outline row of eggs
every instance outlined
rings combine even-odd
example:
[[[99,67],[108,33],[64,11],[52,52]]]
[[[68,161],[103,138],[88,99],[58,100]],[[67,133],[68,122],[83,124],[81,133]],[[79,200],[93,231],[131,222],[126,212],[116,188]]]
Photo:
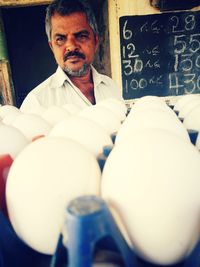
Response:
[[[120,102],[110,99],[104,102],[109,103],[109,107],[100,108],[104,103],[91,107],[91,114],[85,117],[89,109],[73,112],[77,114],[61,120],[55,118],[57,107],[53,107],[54,112],[50,115],[51,123],[49,120],[50,129],[46,132],[36,132],[26,137],[28,144],[13,156],[14,160],[9,173],[6,188],[6,194],[9,216],[16,233],[30,246],[36,250],[48,254],[53,254],[63,222],[65,207],[70,200],[78,196],[86,194],[101,195],[107,202],[117,223],[130,247],[137,251],[140,256],[153,263],[168,264],[174,263],[186,257],[191,251],[199,238],[198,234],[199,226],[197,222],[199,199],[199,180],[200,156],[196,148],[191,144],[186,129],[171,109],[159,97],[143,97],[133,105],[129,114],[126,119],[126,106]],[[96,160],[98,154],[102,152],[102,147],[106,145],[113,145],[110,135],[117,131],[115,145],[107,159],[102,175]],[[17,118],[26,116],[30,118],[33,114],[19,114],[15,117],[10,116],[13,125],[17,125]],[[3,105],[0,109],[0,114],[3,123],[0,127],[5,127],[5,117],[1,111],[7,107]],[[48,135],[33,142],[30,141],[41,135]],[[40,111],[44,120],[46,112],[41,107]],[[97,148],[103,135],[106,136],[97,150]],[[30,124],[27,123],[26,127],[30,130]],[[113,111],[108,112],[112,105]],[[4,150],[2,154],[10,152]],[[94,118],[100,122],[94,122]],[[4,141],[1,145],[8,143]],[[83,142],[87,142],[88,146]]]
[[[74,105],[69,104],[62,107],[52,106],[44,111],[44,109],[42,115],[23,113],[20,110],[13,106],[8,106],[8,105],[0,107],[0,132],[1,136],[0,143],[0,154],[10,153],[14,159],[20,150],[27,145],[27,143],[36,138],[43,135],[56,136],[64,136],[79,141],[88,147],[95,155],[101,153],[103,145],[112,145],[112,141],[110,135],[118,130],[126,115],[126,109],[125,105],[118,101],[113,99],[107,99],[106,101],[102,101],[101,104],[89,107],[81,111]],[[65,109],[67,106],[71,113]],[[8,144],[12,147],[8,150]]]
[[[112,140],[110,135],[117,130],[126,116],[126,106],[122,103],[114,99],[108,99],[95,106],[82,111],[77,109],[69,115],[60,107],[52,107],[45,111],[43,108],[43,116],[40,114],[25,114],[14,107],[10,106],[3,106],[0,108],[1,118],[0,134],[3,138],[1,139],[2,145],[0,143],[1,154],[7,153],[12,154],[14,161],[9,174],[7,186],[7,205],[10,219],[19,237],[36,250],[48,254],[53,254],[61,228],[63,214],[67,203],[75,197],[84,194],[94,194],[99,195],[100,176],[101,176],[100,170],[96,160],[96,156],[101,153],[104,146],[113,144]],[[26,170],[29,174],[18,175],[17,169]],[[0,165],[9,158],[5,157],[0,160]],[[36,222],[37,218],[43,218],[38,226]],[[14,169],[14,175],[15,177],[12,183],[12,169]],[[41,140],[41,144],[36,147],[33,145]],[[37,162],[36,165],[29,167],[33,162]],[[47,136],[44,140],[39,136]],[[27,220],[31,220],[31,226]],[[100,263],[94,266],[102,266]],[[50,232],[51,237],[47,238]],[[8,166],[12,162],[7,162]],[[8,199],[11,194],[11,200]],[[48,225],[50,220],[52,224]],[[109,108],[105,107],[109,104]],[[51,239],[51,243],[47,239]]]

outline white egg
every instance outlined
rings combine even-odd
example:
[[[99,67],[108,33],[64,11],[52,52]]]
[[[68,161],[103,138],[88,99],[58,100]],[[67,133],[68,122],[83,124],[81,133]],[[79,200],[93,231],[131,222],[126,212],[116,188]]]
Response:
[[[156,109],[160,110],[173,114],[173,116],[176,116],[174,112],[164,101],[160,99],[156,101],[154,100],[149,99],[149,100],[145,98],[146,100],[147,101],[142,100],[144,99],[142,98],[136,102],[132,107],[128,115],[129,119],[130,117],[134,117],[136,113],[143,111],[144,111],[148,112],[148,110]]]
[[[76,116],[73,116],[68,119],[63,121],[62,121],[54,126],[50,132],[49,135],[50,136],[65,137],[70,138],[80,143],[86,147],[88,149],[96,156],[97,156],[103,152],[103,147],[106,146],[112,146],[113,144],[111,138],[105,129],[95,122],[85,118]]]
[[[154,103],[155,105],[160,103],[161,104],[165,103],[163,99],[157,96],[156,96],[146,95],[148,96],[144,96],[137,99],[136,100],[134,103],[134,107],[135,106],[143,104],[142,105],[148,104],[146,105],[151,104],[153,105]]]
[[[145,130],[134,134],[132,139],[117,146],[112,150],[105,164],[102,177],[102,186],[101,190],[103,198],[106,200],[109,206],[116,210],[129,236],[127,241],[137,254],[144,259],[153,263],[165,265],[172,264],[182,260],[189,255],[199,239],[199,215],[200,193],[200,181],[199,177],[200,169],[200,155],[192,144],[183,140],[173,133],[168,133],[164,130],[152,129]]]
[[[22,114],[20,113],[22,112],[12,112],[7,114],[6,114],[3,119],[2,121],[3,123],[8,125],[12,125],[17,117]]]
[[[0,124],[0,154],[8,154],[14,159],[20,152],[28,143],[28,141],[26,137],[17,129],[15,127],[6,125]]]
[[[178,115],[180,119],[181,118],[184,119],[193,109],[199,106],[200,106],[200,97],[195,97],[197,98],[194,98],[190,100],[181,107]]]
[[[47,122],[53,126],[57,123],[61,121],[70,117],[71,115],[67,109],[61,107],[55,106],[51,106],[42,114],[42,118],[46,120]]]
[[[97,106],[104,106],[112,111],[120,120],[120,121],[124,121],[126,117],[127,109],[127,108],[124,102],[121,101],[113,98],[109,98],[107,99],[106,99],[97,103]]]
[[[135,103],[140,103],[138,102],[143,103],[148,103],[153,102],[151,103],[155,102],[153,103],[163,102],[163,99],[161,97],[157,96],[150,95],[146,95],[146,96],[141,97],[137,99]]]
[[[161,113],[165,112],[166,113],[165,115],[172,119],[178,120],[176,113],[166,105],[162,105],[158,104],[160,105],[149,105],[145,106],[141,105],[134,109],[134,105],[132,108],[129,113],[127,117],[128,120],[131,120],[135,118],[138,113],[144,113],[142,114],[148,113],[153,111],[154,112]]]
[[[196,107],[190,111],[190,112],[185,118],[183,122],[184,126],[188,129],[190,129],[200,131],[200,106],[198,106]]]
[[[105,107],[101,106],[94,105],[84,109],[78,114],[80,116],[91,120],[97,123],[107,131],[110,135],[116,132],[117,132],[121,125],[121,123],[119,119],[112,111]]]
[[[183,95],[180,97],[179,98],[175,104],[174,108],[173,108],[174,110],[179,112],[182,107],[189,101],[199,96],[195,94],[186,94],[188,95]]]
[[[6,197],[9,215],[12,224],[17,234],[24,242],[37,251],[47,254],[52,254],[54,253],[64,220],[65,210],[69,201],[79,196],[86,195],[99,195],[101,172],[96,159],[91,153],[78,143],[70,139],[62,138],[45,137],[31,143],[21,152],[13,163],[8,175],[6,191]]]
[[[151,107],[149,108],[156,107],[165,106],[166,104],[164,100],[161,97],[155,96],[146,95],[148,96],[144,96],[135,100],[134,104],[132,105],[131,109],[133,108],[134,110],[139,109],[145,107]]]
[[[133,116],[129,117],[129,115],[120,128],[117,134],[115,143],[118,144],[123,141],[127,139],[127,137],[131,135],[136,131],[144,129],[154,128],[167,130],[177,134],[179,136],[185,140],[190,142],[190,139],[187,131],[183,125],[174,113],[169,113],[160,109],[146,109],[139,112],[138,112]]]
[[[135,113],[146,109],[150,109],[154,108],[153,109],[157,108],[160,109],[167,110],[170,108],[163,102],[149,102],[145,103],[141,102],[136,102],[136,104],[133,104],[129,113],[129,116],[132,112],[133,114]]]
[[[12,124],[12,125],[18,129],[25,135],[28,140],[31,140],[37,136],[43,135],[47,135],[49,132],[51,128],[50,124],[41,117],[39,115],[26,113],[22,113],[19,117],[18,115]]]
[[[0,106],[0,116],[2,119],[8,114],[12,114],[21,113],[19,109],[16,107],[12,105],[4,105]]]

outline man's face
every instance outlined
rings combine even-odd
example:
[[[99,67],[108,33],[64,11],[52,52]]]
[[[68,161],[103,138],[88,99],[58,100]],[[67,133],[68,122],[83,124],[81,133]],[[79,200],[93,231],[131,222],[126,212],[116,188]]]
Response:
[[[77,12],[72,14],[64,16],[61,16],[57,13],[52,16],[51,21],[52,26],[51,39],[50,46],[54,54],[56,60],[58,64],[66,73],[72,76],[83,76],[88,72],[90,64],[93,63],[94,55],[98,47],[98,37],[95,37],[92,29],[88,23],[85,13]]]

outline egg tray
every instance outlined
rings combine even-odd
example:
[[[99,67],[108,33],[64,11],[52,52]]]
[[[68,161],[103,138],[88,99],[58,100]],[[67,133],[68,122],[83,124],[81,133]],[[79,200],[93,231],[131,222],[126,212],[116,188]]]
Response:
[[[134,253],[130,248],[124,239],[119,230],[105,202],[101,199],[93,196],[81,197],[74,200],[67,206],[67,220],[64,229],[68,234],[68,243],[63,245],[63,233],[60,234],[56,250],[53,256],[43,254],[36,251],[28,246],[18,237],[6,216],[0,210],[0,267],[92,267],[93,262],[99,263],[103,262],[116,264],[116,266],[133,267],[162,267],[164,266],[152,264],[143,260]],[[200,240],[188,258],[184,261],[174,265],[165,265],[165,267],[200,267]],[[113,148],[109,146],[104,148],[103,154],[99,156],[98,161],[102,171],[107,157]],[[188,130],[191,142],[195,145],[198,134],[198,131]],[[114,144],[116,134],[112,134],[112,140]]]
[[[159,265],[155,265],[144,261],[137,256],[130,248],[124,239],[117,226],[106,204],[102,199],[95,196],[83,196],[85,197],[80,197],[70,202],[66,210],[66,219],[64,224],[63,231],[59,238],[56,250],[53,256],[46,255],[39,253],[28,246],[17,236],[9,221],[1,211],[0,214],[0,267],[92,267],[92,262],[109,262],[118,265],[116,266],[135,267],[159,267]],[[200,267],[200,241],[190,255],[185,261],[175,265],[171,265],[170,267]],[[65,244],[63,236],[67,233],[68,242]]]

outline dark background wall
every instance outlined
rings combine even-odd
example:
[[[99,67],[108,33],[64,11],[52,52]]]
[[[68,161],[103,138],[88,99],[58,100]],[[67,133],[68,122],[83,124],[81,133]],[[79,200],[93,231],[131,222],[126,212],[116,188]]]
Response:
[[[6,37],[9,57],[15,94],[15,101],[17,106],[20,107],[21,103],[28,93],[31,90],[48,77],[56,70],[57,66],[52,53],[49,47],[45,31],[45,24],[44,24],[46,5],[41,5],[39,6],[22,7],[12,8],[3,8],[2,13]],[[110,75],[110,62],[109,60],[110,56],[108,36],[107,18],[107,1],[97,0],[91,0],[91,4],[96,16],[100,31],[102,43],[96,56],[94,65],[97,67],[100,72]]]

